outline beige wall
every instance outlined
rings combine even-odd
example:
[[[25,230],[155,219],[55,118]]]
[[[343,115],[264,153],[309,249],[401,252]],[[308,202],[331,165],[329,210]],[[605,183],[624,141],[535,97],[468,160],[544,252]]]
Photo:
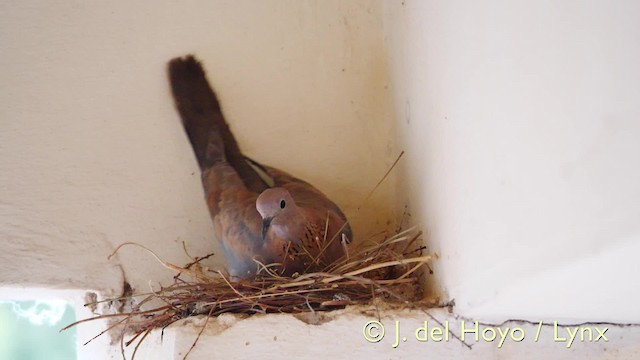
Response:
[[[392,129],[386,60],[381,39],[381,8],[377,2],[241,1],[134,3],[122,1],[101,4],[34,1],[2,4],[0,13],[2,54],[0,64],[3,85],[0,94],[2,132],[0,138],[1,236],[7,247],[0,260],[13,271],[2,271],[0,282],[80,288],[117,289],[122,285],[120,265],[128,280],[140,291],[148,289],[148,282],[169,281],[172,276],[140,249],[126,248],[110,263],[105,258],[120,243],[133,240],[156,251],[164,259],[177,264],[188,263],[180,242],[187,241],[192,256],[220,250],[212,237],[211,225],[203,199],[197,166],[169,92],[164,66],[170,58],[194,52],[204,63],[234,132],[246,153],[255,159],[298,175],[316,185],[343,207],[353,222],[356,235],[362,238],[387,227],[391,219],[391,181],[381,187],[359,213],[356,208],[394,160]]]

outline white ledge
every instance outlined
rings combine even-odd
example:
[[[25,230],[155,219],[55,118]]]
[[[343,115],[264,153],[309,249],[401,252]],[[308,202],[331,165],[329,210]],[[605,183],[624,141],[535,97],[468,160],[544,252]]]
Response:
[[[569,331],[575,331],[576,326],[559,326],[554,329],[553,323],[541,325],[537,343],[535,338],[539,325],[533,322],[512,321],[495,326],[478,324],[480,332],[478,342],[472,332],[466,333],[466,342],[470,348],[452,336],[461,334],[462,320],[466,329],[473,329],[475,319],[464,319],[441,308],[428,310],[428,314],[421,310],[380,310],[380,320],[386,329],[384,338],[378,342],[369,342],[364,338],[363,328],[369,321],[378,321],[378,311],[374,306],[353,308],[327,313],[320,313],[320,324],[315,325],[289,314],[274,314],[253,316],[244,318],[236,315],[226,315],[210,319],[197,344],[187,358],[191,360],[218,358],[231,359],[246,359],[267,354],[269,358],[306,359],[343,359],[355,357],[371,359],[430,358],[474,358],[564,359],[568,357],[588,359],[602,359],[633,358],[640,354],[640,325],[584,324],[579,326],[577,337],[568,348]],[[136,359],[182,359],[193,343],[204,324],[205,316],[181,320],[165,329],[161,337],[161,331],[155,331],[147,337],[136,355]],[[444,325],[448,324],[451,333],[448,340],[434,341],[440,338],[439,331],[430,329],[441,326],[430,315]],[[424,326],[424,321],[428,322],[430,336],[427,341],[417,341],[416,330]],[[400,334],[398,347],[393,346],[396,339],[395,321],[399,324]],[[484,328],[491,328],[484,331],[485,338],[490,338],[495,330],[496,338],[493,342],[482,338]],[[594,341],[603,330],[608,341],[601,339]],[[507,334],[503,343],[499,346],[501,336],[500,331]],[[514,341],[522,336],[520,332],[525,335],[522,341]],[[425,336],[421,330],[418,336]]]

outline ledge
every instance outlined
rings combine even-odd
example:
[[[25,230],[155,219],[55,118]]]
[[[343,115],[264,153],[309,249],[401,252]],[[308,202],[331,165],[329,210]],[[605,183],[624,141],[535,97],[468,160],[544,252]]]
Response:
[[[427,311],[378,309],[374,306],[350,308],[326,313],[319,313],[316,319],[307,319],[289,314],[274,314],[245,317],[234,315],[226,315],[209,319],[199,341],[188,356],[190,360],[211,359],[214,354],[216,358],[239,359],[252,358],[260,354],[268,354],[270,358],[331,359],[344,359],[354,357],[372,359],[423,358],[428,354],[429,358],[477,358],[564,359],[568,356],[587,359],[634,358],[640,356],[640,325],[623,325],[596,323],[579,325],[576,337],[568,348],[569,330],[575,333],[576,325],[565,327],[546,323],[540,326],[539,340],[534,340],[539,327],[536,322],[511,321],[498,325],[478,325],[479,338],[476,342],[473,331],[475,320],[459,317],[443,308],[431,309]],[[135,356],[139,359],[182,359],[193,343],[205,322],[205,316],[183,320],[161,331],[155,331],[147,337]],[[379,319],[386,329],[384,337],[378,342],[369,342],[364,338],[363,328],[367,323]],[[428,322],[430,335],[427,341],[417,341],[416,330],[424,326],[424,321]],[[451,332],[447,341],[434,327],[440,327],[434,318],[444,325],[448,325]],[[461,335],[461,321],[465,322],[467,346],[452,335]],[[393,346],[396,339],[395,321],[399,323],[400,335],[398,347]],[[602,330],[607,340],[596,339]],[[500,346],[501,332],[506,334],[504,342]],[[378,330],[373,328],[372,335],[378,334]],[[523,333],[525,339],[517,341]],[[489,340],[495,334],[496,340]]]

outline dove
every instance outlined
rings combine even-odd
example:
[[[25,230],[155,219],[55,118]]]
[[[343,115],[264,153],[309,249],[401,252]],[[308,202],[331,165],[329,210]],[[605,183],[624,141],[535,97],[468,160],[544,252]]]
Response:
[[[220,241],[227,260],[227,270],[233,279],[254,278],[266,266],[280,276],[290,276],[312,271],[321,271],[344,255],[346,246],[352,240],[352,231],[346,217],[340,208],[319,190],[310,184],[276,168],[261,164],[243,154],[226,120],[214,91],[209,84],[203,67],[192,55],[171,59],[168,65],[168,73],[172,94],[185,131],[191,145],[201,171],[201,177],[206,201],[213,224],[214,235]],[[292,152],[296,149],[286,149]]]

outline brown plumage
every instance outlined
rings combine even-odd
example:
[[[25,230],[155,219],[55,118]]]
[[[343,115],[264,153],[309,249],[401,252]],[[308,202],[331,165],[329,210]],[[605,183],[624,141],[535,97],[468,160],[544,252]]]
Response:
[[[170,60],[168,69],[172,92],[184,127],[192,146],[202,173],[202,181],[216,236],[221,242],[226,255],[230,274],[235,277],[245,278],[254,276],[259,267],[254,259],[264,264],[279,263],[278,271],[288,275],[298,272],[320,270],[343,255],[344,241],[350,242],[352,234],[346,218],[340,209],[320,191],[308,183],[277,169],[257,163],[243,155],[224,117],[215,94],[207,82],[206,75],[199,62],[192,56]]]

